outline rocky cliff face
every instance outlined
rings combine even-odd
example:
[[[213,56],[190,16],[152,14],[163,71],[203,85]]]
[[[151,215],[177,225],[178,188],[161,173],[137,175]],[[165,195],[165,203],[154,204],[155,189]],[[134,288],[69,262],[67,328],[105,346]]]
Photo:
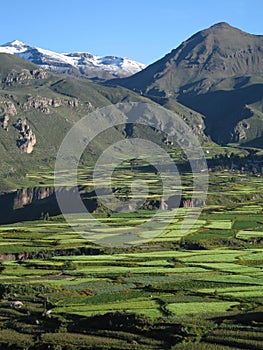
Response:
[[[26,205],[32,204],[33,203],[47,198],[53,195],[54,193],[54,188],[52,187],[39,187],[35,188],[30,188],[20,189],[16,192],[13,203],[13,207],[14,209],[21,208]]]
[[[42,214],[48,212],[52,215],[59,215],[59,209],[56,204],[55,199],[54,192],[54,188],[50,187],[36,187],[34,188],[27,188],[21,189],[8,193],[0,195],[0,205],[1,209],[0,214],[0,224],[7,223],[18,222],[24,220],[39,220]]]
[[[14,126],[19,132],[19,137],[17,141],[17,144],[20,149],[24,152],[29,154],[32,153],[34,147],[36,143],[36,136],[32,130],[29,126],[26,118],[23,119],[19,118]]]
[[[50,216],[62,214],[56,200],[54,187],[36,187],[34,188],[27,188],[19,189],[11,193],[0,195],[0,205],[3,209],[0,213],[0,223],[11,223],[26,220],[32,221],[33,220],[45,219],[45,215],[42,215],[48,213]],[[179,207],[189,208],[192,207],[202,207],[206,204],[204,201],[197,198],[193,199],[180,199],[180,197],[172,196],[165,201],[148,199],[142,207],[146,210],[157,210],[155,209],[167,210]],[[96,198],[96,194],[94,191],[89,192],[82,191],[80,194],[84,204],[89,212],[93,212],[102,205]],[[65,200],[72,204],[75,199],[75,188],[61,188],[60,190]],[[69,205],[69,213],[72,213],[72,205]],[[75,212],[79,212],[77,208]]]
[[[9,98],[9,96],[5,96],[7,97],[1,97],[0,100],[0,115],[16,116],[17,112],[16,108],[14,104]]]
[[[5,115],[2,119],[2,128],[7,131],[8,131],[8,125],[10,118],[8,115]]]

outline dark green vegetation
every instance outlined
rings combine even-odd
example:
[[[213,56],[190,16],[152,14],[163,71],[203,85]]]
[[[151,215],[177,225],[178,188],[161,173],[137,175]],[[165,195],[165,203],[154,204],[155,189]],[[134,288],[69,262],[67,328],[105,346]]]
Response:
[[[211,136],[213,140],[222,144],[229,142],[247,143],[258,147],[262,147],[263,115],[262,103],[263,89],[263,49],[263,36],[249,34],[232,27],[226,23],[219,23],[194,35],[164,57],[133,76],[112,82],[129,88],[157,101],[165,106],[171,106],[176,101],[204,115],[205,117],[206,134]]]

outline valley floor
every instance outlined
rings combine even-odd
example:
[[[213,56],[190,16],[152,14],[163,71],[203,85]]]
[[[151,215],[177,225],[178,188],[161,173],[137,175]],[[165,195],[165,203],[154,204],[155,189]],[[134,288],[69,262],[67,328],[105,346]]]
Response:
[[[183,349],[262,349],[263,341],[262,333],[263,297],[262,259],[263,217],[262,202],[250,201],[237,203],[230,208],[226,205],[207,205],[189,233],[183,235],[180,226],[187,209],[180,207],[173,222],[163,234],[142,245],[128,248],[114,248],[100,247],[88,242],[70,228],[61,216],[48,219],[0,226],[1,241],[0,246],[1,269],[0,278],[0,349]],[[124,224],[133,225],[148,218],[150,211],[142,210],[134,214],[114,214],[109,217],[102,213],[96,215],[116,229]],[[260,178],[252,178],[246,185],[255,188],[261,186]],[[73,214],[76,223],[83,223],[83,215]],[[221,182],[227,174],[221,172]],[[229,182],[229,187],[239,184]],[[246,191],[245,184],[241,191]]]

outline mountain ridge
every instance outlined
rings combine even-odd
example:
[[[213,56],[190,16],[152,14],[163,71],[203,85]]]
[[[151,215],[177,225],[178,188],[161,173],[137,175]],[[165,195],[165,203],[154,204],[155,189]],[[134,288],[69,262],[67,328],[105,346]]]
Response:
[[[107,82],[110,84],[123,86],[154,100],[157,98],[162,99],[166,104],[168,99],[173,99],[187,107],[205,116],[206,132],[215,141],[219,143],[237,142],[242,143],[250,142],[259,137],[263,134],[263,122],[262,118],[263,106],[263,36],[246,33],[224,22],[220,22],[193,35],[165,56],[134,75],[130,77]],[[230,103],[233,96],[236,103]],[[256,92],[257,99],[253,98]]]
[[[136,61],[130,59],[126,57],[108,56],[97,56],[87,52],[63,53],[58,53],[29,45],[19,40],[15,40],[0,46],[0,52],[12,54],[36,64],[43,68],[51,71],[55,73],[63,73],[95,80],[97,79],[104,80],[123,77],[131,75],[146,67],[145,65]]]
[[[240,35],[250,41],[254,39],[259,40],[259,50],[262,54],[261,60],[258,64],[262,67],[263,63],[263,50],[262,45],[263,39],[263,35],[255,35],[244,32],[237,28],[233,27],[225,22],[220,22],[209,27],[194,34],[188,39],[184,41],[177,47],[160,59],[148,66],[143,72],[139,72],[128,78],[123,79],[127,87],[133,88],[137,88],[147,93],[150,91],[163,96],[165,91],[162,91],[162,87],[168,87],[163,84],[156,84],[164,75],[164,73],[169,73],[175,75],[177,80],[170,93],[175,94],[180,93],[179,88],[185,87],[190,80],[197,81],[207,77],[216,79],[233,76],[241,72],[236,69],[239,67],[234,67],[236,71],[231,72],[227,69],[226,62],[223,62],[224,65],[220,66],[221,62],[215,64],[214,60],[225,60],[238,58],[242,53],[240,50]],[[155,82],[155,90],[151,91],[151,82]],[[244,71],[243,69],[242,74],[248,74],[255,71]],[[139,81],[137,79],[137,87],[135,81],[138,76],[144,78]],[[235,45],[235,48],[228,47],[229,44]],[[246,45],[251,47],[251,42]],[[248,48],[248,53],[253,49]],[[214,76],[211,76],[211,70]],[[235,51],[233,54],[230,50]],[[233,55],[231,58],[231,52]]]

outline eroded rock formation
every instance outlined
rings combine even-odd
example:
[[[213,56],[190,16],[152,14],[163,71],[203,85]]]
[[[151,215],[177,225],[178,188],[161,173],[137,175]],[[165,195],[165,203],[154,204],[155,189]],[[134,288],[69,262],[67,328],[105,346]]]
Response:
[[[3,115],[15,116],[17,113],[16,107],[15,107],[14,103],[9,100],[8,100],[4,98],[0,98],[0,115],[5,116]]]
[[[42,200],[51,196],[54,192],[54,188],[52,187],[39,187],[35,188],[26,188],[17,190],[16,195],[14,199],[14,208],[20,208],[24,206],[40,200]]]
[[[18,72],[16,70],[12,70],[2,81],[4,84],[9,86],[14,84],[18,84],[25,83],[33,79],[44,79],[48,76],[48,72],[42,69],[35,69],[31,70],[23,69],[22,71]]]
[[[36,143],[36,136],[33,132],[32,130],[27,123],[27,119],[26,118],[22,119],[20,117],[15,125],[15,126],[18,131],[19,129],[19,139],[17,140],[17,144],[20,149],[24,152],[28,154],[32,153],[34,147]]]
[[[72,108],[76,108],[78,105],[78,100],[76,99],[69,100],[49,98],[40,96],[29,96],[26,101],[23,105],[22,107],[24,111],[27,111],[31,109],[31,108],[40,110],[41,112],[45,114],[49,114],[50,112],[50,107],[57,108],[63,106],[67,106]]]
[[[10,118],[9,116],[5,115],[2,119],[2,128],[7,131],[8,131],[8,125]]]

